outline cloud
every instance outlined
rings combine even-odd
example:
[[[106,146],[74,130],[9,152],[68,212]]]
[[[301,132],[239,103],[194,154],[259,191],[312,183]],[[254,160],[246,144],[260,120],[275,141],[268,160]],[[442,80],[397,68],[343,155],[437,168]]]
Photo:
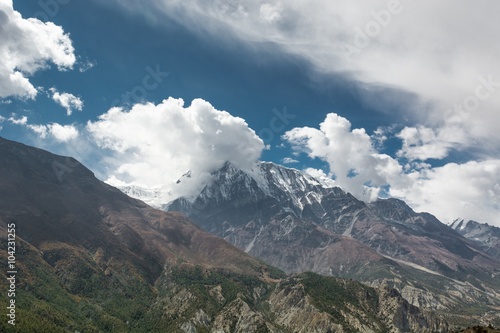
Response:
[[[477,162],[473,161],[462,164],[450,163],[444,166],[425,170],[419,173],[412,183],[405,187],[395,185],[391,187],[391,195],[405,199],[413,208],[419,211],[427,211],[436,215],[444,222],[450,222],[459,217],[494,224],[500,227],[500,159]]]
[[[50,137],[54,139],[59,142],[68,142],[77,138],[80,133],[74,125],[63,125],[56,123],[52,123],[45,125],[33,125],[31,124],[25,125],[30,129],[39,135],[43,139]]]
[[[63,29],[50,22],[43,22],[35,18],[23,19],[20,13],[13,9],[13,4],[11,0],[0,1],[0,98],[12,97],[25,98],[34,98],[38,91],[27,78],[38,71],[47,68],[51,62],[61,70],[71,69],[75,61],[74,49],[69,35],[64,33]]]
[[[329,114],[318,129],[309,127],[295,128],[285,133],[284,137],[292,146],[295,151],[305,153],[312,158],[318,158],[329,163],[329,177],[335,178],[335,184],[342,187],[361,200],[370,201],[376,199],[383,187],[390,196],[405,200],[415,211],[425,211],[434,214],[443,222],[449,222],[458,217],[494,224],[500,227],[500,159],[488,159],[480,161],[470,161],[462,164],[450,163],[437,167],[416,161],[403,165],[397,160],[387,155],[379,153],[376,147],[377,138],[370,138],[364,129],[351,129],[351,123],[346,119],[335,114]],[[443,156],[448,147],[439,140],[445,135],[425,128],[406,128],[396,135],[403,139],[404,157],[412,157],[420,160],[434,156]],[[322,170],[310,169],[305,171],[316,177],[321,176]],[[423,143],[417,150],[412,144]]]
[[[449,110],[469,109],[467,119],[463,119],[453,128],[469,140],[448,142],[442,137],[440,145],[407,152],[408,158],[425,158],[429,156],[443,156],[453,149],[466,149],[472,141],[483,141],[483,153],[492,155],[488,149],[500,141],[500,132],[496,128],[500,120],[500,69],[500,45],[497,41],[499,26],[496,14],[500,9],[500,1],[486,0],[479,3],[451,0],[433,1],[389,0],[340,0],[309,2],[298,0],[281,1],[223,0],[212,1],[196,0],[145,0],[139,5],[153,7],[158,15],[163,15],[199,33],[211,34],[215,38],[233,38],[249,43],[255,48],[262,46],[268,51],[268,42],[277,44],[277,49],[309,61],[319,72],[345,76],[358,83],[360,97],[382,112],[388,112],[382,98],[372,98],[374,89],[383,96],[391,92],[393,101],[397,101],[398,107],[393,109],[399,119],[408,119],[416,125],[432,128],[438,137],[442,127],[448,131],[448,118],[458,115],[455,111],[450,114]],[[114,1],[134,12],[143,12],[133,0]],[[411,102],[404,96],[413,96]],[[481,98],[473,99],[479,93]],[[477,90],[482,83],[484,88]]]
[[[192,194],[203,181],[207,179],[210,172],[222,166],[227,160],[243,169],[252,167],[253,163],[258,160],[264,147],[263,142],[243,119],[233,116],[227,112],[218,110],[202,99],[194,99],[190,106],[185,107],[182,99],[170,98],[157,105],[151,104],[136,104],[129,110],[114,108],[100,116],[98,120],[87,124],[87,129],[99,147],[110,151],[112,156],[107,161],[112,167],[108,176],[110,180],[152,188],[166,188],[172,196]],[[178,187],[176,181],[189,169],[193,177],[184,179]],[[191,184],[197,188],[191,188]]]
[[[299,161],[295,159],[288,157],[287,157],[282,160],[283,165],[284,164],[292,164],[299,163]]]
[[[10,117],[8,120],[13,124],[18,125],[26,125],[28,120],[29,119],[25,116],[20,117],[22,118],[16,119],[14,117]]]
[[[272,23],[276,23],[280,21],[281,21],[282,17],[283,7],[281,3],[273,4],[269,3],[265,3],[260,6],[260,11],[259,9],[261,20],[262,18],[265,22]]]
[[[54,123],[47,126],[51,135],[58,141],[62,142],[66,142],[74,139],[78,137],[78,130],[72,125],[61,125],[57,123]]]
[[[282,1],[220,0],[215,1],[191,0],[146,0],[139,5],[153,7],[158,15],[163,15],[201,34],[209,34],[215,39],[236,39],[250,44],[254,49],[274,42],[280,52],[291,54],[310,62],[320,75],[327,74],[344,76],[356,83],[358,97],[382,113],[395,112],[391,115],[398,122],[405,122],[406,127],[398,133],[393,133],[394,128],[382,129],[370,137],[364,129],[352,129],[346,119],[331,114],[318,129],[303,127],[287,132],[286,137],[297,150],[329,162],[331,176],[336,177],[336,182],[363,199],[372,200],[382,188],[410,202],[415,209],[426,209],[444,219],[455,209],[465,217],[494,221],[498,224],[499,209],[484,193],[497,193],[482,182],[482,175],[489,175],[495,185],[498,181],[498,176],[485,170],[497,161],[499,156],[500,90],[500,44],[496,42],[499,25],[495,15],[500,9],[500,1],[488,0],[478,3],[450,0],[434,2],[371,0],[335,0],[310,3],[299,0]],[[423,161],[449,158],[452,151],[472,153],[477,160],[462,164],[449,164],[436,169]],[[461,210],[454,205],[462,199],[460,191],[447,190],[455,181],[469,191],[470,201],[476,208]],[[394,157],[379,153],[388,139],[402,140],[402,146]],[[442,185],[443,199],[426,203],[425,191]],[[141,12],[134,0],[114,1],[133,12]],[[477,175],[477,184],[461,178],[472,174]],[[448,170],[453,178],[445,177]]]
[[[67,112],[67,115],[70,116],[74,110],[82,111],[83,107],[83,101],[79,98],[69,93],[59,93],[56,88],[51,88],[49,89],[52,94],[52,99],[58,104],[65,108]]]
[[[77,62],[79,72],[83,73],[91,69],[97,65],[97,61],[93,61],[86,59],[88,60],[79,60],[78,63]]]
[[[303,171],[307,174],[313,177],[321,182],[323,186],[330,187],[334,187],[339,185],[333,180],[332,180],[330,176],[326,174],[323,170],[319,169],[311,168],[307,168]]]
[[[29,124],[26,116],[16,119],[13,115],[8,119],[12,124],[22,126],[27,128],[38,134],[40,138],[45,139],[49,137],[53,138],[58,142],[68,142],[75,139],[79,136],[79,132],[77,128],[73,125],[62,125],[58,123],[44,124]],[[0,123],[6,118],[0,117]]]
[[[334,113],[329,113],[319,129],[307,127],[293,129],[285,133],[283,137],[292,145],[293,149],[304,152],[311,158],[319,158],[329,163],[330,169],[330,176],[334,178],[337,184],[357,197],[366,201],[372,201],[377,199],[381,188],[402,173],[403,169],[396,160],[387,155],[378,153],[375,149],[370,138],[364,129],[351,129],[351,123],[346,119]]]
[[[450,150],[454,148],[457,149],[463,149],[468,146],[468,136],[458,128],[451,126],[444,126],[436,130],[432,128],[421,126],[415,127],[406,127],[399,133],[395,136],[403,141],[403,148],[396,153],[400,157],[404,157],[410,160],[420,160],[424,161],[428,159],[442,159],[448,156]]]

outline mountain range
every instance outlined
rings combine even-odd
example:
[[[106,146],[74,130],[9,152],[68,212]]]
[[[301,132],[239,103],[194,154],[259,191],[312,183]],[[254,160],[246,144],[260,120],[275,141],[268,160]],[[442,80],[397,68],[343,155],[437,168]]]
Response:
[[[229,332],[449,332],[450,326],[440,314],[411,304],[394,288],[387,285],[369,286],[352,280],[324,276],[309,272],[289,275],[251,256],[217,236],[202,230],[180,213],[157,210],[98,180],[91,171],[74,159],[55,155],[42,150],[0,138],[0,246],[7,249],[8,234],[15,233],[15,270],[14,295],[9,294],[7,284],[0,284],[0,304],[15,303],[15,326],[4,320],[0,321],[0,331],[5,332]],[[304,230],[311,244],[337,239],[354,245],[348,236],[338,236],[319,227],[315,231],[306,226]],[[281,236],[290,242],[300,229],[290,228]],[[9,260],[7,251],[0,251],[0,260],[5,263]],[[5,281],[9,272],[1,270],[0,278]],[[341,197],[348,194],[331,189]],[[260,246],[256,239],[252,248]],[[370,250],[375,258],[378,253]]]
[[[472,239],[458,230],[442,223],[431,214],[415,212],[400,199],[381,199],[371,203],[362,202],[342,189],[299,171],[271,163],[258,162],[253,169],[244,171],[229,163],[213,173],[212,181],[196,196],[179,198],[162,206],[165,211],[181,211],[203,229],[226,240],[247,253],[281,269],[289,274],[311,271],[323,275],[354,279],[371,286],[386,286],[397,289],[408,302],[418,307],[440,312],[450,321],[463,323],[470,320],[499,321],[500,297],[500,263],[498,259],[498,240],[489,229],[484,229],[480,239]]]

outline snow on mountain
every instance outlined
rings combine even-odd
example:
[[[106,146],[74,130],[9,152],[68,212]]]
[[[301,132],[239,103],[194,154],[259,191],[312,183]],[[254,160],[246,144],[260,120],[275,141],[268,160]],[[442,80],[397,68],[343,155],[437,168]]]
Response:
[[[459,231],[465,229],[471,220],[469,220],[459,219],[461,218],[454,220],[449,226],[453,229],[457,231]]]
[[[133,198],[138,199],[153,207],[161,207],[163,203],[167,200],[168,195],[168,191],[165,191],[160,188],[153,189],[149,189],[142,187],[134,185],[130,185],[126,186],[118,186],[118,188],[124,193]]]
[[[279,201],[288,202],[290,201],[291,209],[298,212],[304,207],[303,201],[321,201],[321,197],[318,193],[335,187],[333,180],[323,179],[316,178],[298,170],[284,167],[270,162],[256,162],[251,168],[243,170],[228,162],[221,168],[212,173],[210,179],[205,181],[205,184],[199,192],[183,196],[181,200],[191,205],[196,199],[198,206],[202,200],[205,204],[211,201],[218,203],[225,201],[231,201],[236,193],[240,200],[257,202],[265,197],[274,198]],[[169,209],[170,205],[177,200],[173,200],[163,205],[163,209]]]

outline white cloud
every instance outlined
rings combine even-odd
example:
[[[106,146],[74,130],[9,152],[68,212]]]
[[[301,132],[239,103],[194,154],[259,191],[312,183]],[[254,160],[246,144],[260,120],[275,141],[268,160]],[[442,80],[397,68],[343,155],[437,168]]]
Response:
[[[58,141],[62,142],[66,142],[74,139],[77,138],[79,133],[77,129],[72,125],[61,125],[57,123],[54,123],[47,126],[51,135]]]
[[[303,171],[307,174],[313,177],[321,182],[323,186],[329,187],[333,187],[338,186],[335,181],[331,179],[329,175],[327,175],[324,171],[320,169],[311,168],[307,168]]]
[[[392,126],[381,126],[376,129],[371,136],[374,146],[378,149],[383,148],[384,145],[388,138],[393,135],[395,126],[394,125]]]
[[[52,99],[58,104],[65,108],[67,112],[67,115],[70,116],[74,110],[82,111],[83,107],[83,102],[80,98],[75,96],[75,95],[68,93],[59,93],[56,88],[51,88],[49,89],[52,94]]]
[[[73,125],[62,125],[58,123],[44,124],[29,124],[27,116],[23,116],[20,118],[14,118],[15,114],[7,120],[13,124],[21,126],[29,129],[38,134],[40,138],[45,139],[49,137],[53,138],[58,142],[68,142],[75,139],[79,136],[79,132],[77,128]],[[0,117],[0,123],[6,118]]]
[[[413,209],[432,213],[444,222],[448,222],[458,217],[494,224],[500,227],[500,159],[491,159],[480,161],[472,161],[462,164],[450,163],[438,168],[421,162],[411,162],[403,167],[398,161],[384,154],[380,154],[375,147],[376,139],[371,139],[363,129],[351,129],[350,121],[335,114],[329,114],[318,129],[306,127],[293,129],[285,133],[284,137],[296,151],[305,152],[312,158],[319,158],[329,163],[330,175],[336,178],[335,184],[342,187],[360,199],[367,201],[375,200],[382,186],[389,186],[389,195],[405,200]],[[405,129],[398,135],[404,138],[406,157],[411,156],[421,160],[433,155],[446,154],[439,149],[447,149],[440,146],[439,137],[444,136],[424,128],[418,129]],[[310,169],[305,171],[316,177],[321,176],[321,171]],[[411,144],[425,142],[420,150],[412,149]]]
[[[45,125],[41,124],[35,125],[31,124],[25,125],[30,129],[36,133],[41,137],[39,138],[45,139],[49,136],[59,142],[68,142],[72,140],[78,138],[79,132],[75,126],[71,125],[63,125],[55,123]]]
[[[36,18],[23,19],[20,13],[13,9],[13,4],[11,0],[1,0],[0,5],[0,98],[10,97],[33,98],[37,95],[37,90],[31,83],[28,78],[39,70],[46,68],[51,63],[55,64],[59,70],[71,69],[75,61],[74,49],[68,34],[65,34],[62,28],[50,22],[44,23]]]
[[[351,129],[351,124],[348,120],[333,113],[329,113],[319,129],[306,127],[302,128],[295,128],[285,133],[284,138],[291,143],[294,149],[305,152],[312,158],[319,158],[328,162],[330,167],[330,176],[334,177],[337,185],[343,188],[362,200],[371,201],[377,199],[380,188],[402,173],[403,169],[396,160],[387,155],[378,153],[373,146],[371,139],[363,129]]]
[[[150,188],[165,188],[173,196],[190,194],[198,188],[191,188],[190,184],[197,186],[206,178],[210,172],[222,166],[225,161],[229,161],[242,168],[250,168],[259,157],[264,147],[264,143],[247,124],[243,119],[235,117],[224,111],[219,111],[202,99],[194,99],[189,107],[185,107],[182,99],[170,98],[157,105],[149,104],[137,104],[129,111],[119,108],[113,108],[99,117],[98,121],[88,123],[87,128],[89,132],[99,146],[112,152],[113,156],[108,161],[112,166],[108,178],[118,181]],[[189,168],[193,176],[181,182],[182,186],[176,186],[176,182]]]
[[[46,125],[36,125],[30,124],[25,126],[30,129],[34,132],[36,133],[43,139],[47,138],[48,130],[48,126]]]
[[[285,164],[292,164],[299,163],[299,161],[295,159],[289,157],[285,157],[284,159],[283,157],[282,163]]]
[[[8,120],[13,124],[20,125],[25,125],[27,124],[28,118],[25,116],[20,117],[22,118],[16,119],[14,117],[10,117]]]
[[[454,148],[464,148],[468,146],[469,138],[459,127],[453,126],[444,126],[436,130],[432,128],[421,126],[415,127],[406,127],[399,133],[395,135],[403,141],[403,148],[397,152],[398,156],[407,158],[410,160],[415,160],[442,159],[448,156],[450,150]]]
[[[408,187],[402,187],[397,185],[391,186],[391,195],[405,199],[413,208],[419,211],[427,211],[433,213],[444,222],[450,222],[459,217],[475,220],[481,222],[486,222],[500,226],[500,159],[477,162],[473,161],[463,164],[450,163],[445,166],[422,171]]]
[[[500,24],[496,17],[500,9],[500,2],[493,0],[485,0],[480,3],[454,0],[428,1],[394,0],[339,0],[310,2],[301,0],[277,1],[229,0],[208,1],[200,0],[145,0],[139,6],[153,6],[156,11],[196,31],[204,30],[217,38],[236,38],[256,46],[263,45],[267,48],[267,42],[275,43],[284,52],[296,55],[311,62],[319,71],[346,75],[360,84],[359,96],[383,112],[387,112],[381,98],[370,95],[374,88],[383,93],[385,88],[401,92],[405,98],[395,97],[399,104],[397,117],[405,118],[404,112],[417,129],[419,125],[432,128],[438,137],[444,120],[457,115],[447,112],[457,105],[469,105],[468,117],[452,128],[461,132],[467,140],[447,142],[443,137],[439,145],[424,148],[420,151],[407,152],[408,157],[442,156],[452,149],[462,149],[474,141],[481,141],[484,147],[491,147],[500,141],[500,132],[496,129],[500,121],[500,61],[500,43],[497,43]],[[135,1],[115,1],[130,10],[140,12]],[[346,44],[358,50],[351,56],[346,56]],[[491,82],[482,89],[477,90],[484,80]],[[480,100],[470,99],[480,92]],[[407,96],[415,96],[410,102]]]
[[[318,179],[325,178],[330,178],[324,171],[320,169],[311,168],[307,168],[303,171],[307,174],[313,177]]]

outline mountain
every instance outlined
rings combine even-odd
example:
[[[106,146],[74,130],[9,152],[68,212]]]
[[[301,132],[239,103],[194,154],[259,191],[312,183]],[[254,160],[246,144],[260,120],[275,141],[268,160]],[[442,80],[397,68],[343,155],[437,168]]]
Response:
[[[486,253],[500,261],[500,228],[486,224],[484,224],[470,220],[466,221],[462,219],[457,219],[449,226],[466,238],[476,243]]]
[[[134,185],[130,185],[126,186],[122,186],[118,187],[122,192],[133,198],[138,198],[145,203],[153,207],[157,206],[161,206],[165,201],[163,192],[160,188],[154,189],[150,189]]]
[[[310,271],[325,275],[356,279],[372,286],[386,285],[397,288],[409,302],[417,306],[440,311],[454,320],[460,321],[473,313],[477,318],[494,311],[500,306],[500,262],[491,256],[475,243],[465,238],[427,213],[416,213],[401,200],[393,199],[379,200],[369,204],[362,202],[343,190],[296,170],[269,163],[261,162],[247,172],[227,163],[213,174],[213,179],[197,196],[177,199],[165,205],[162,209],[183,212],[203,229],[223,238],[246,252],[290,273]]]
[[[0,251],[0,260],[5,263],[10,262],[9,272],[3,268],[0,272],[0,279],[11,282],[0,284],[0,304],[9,305],[9,319],[15,326],[4,319],[0,321],[0,332],[215,332],[270,332],[274,333],[317,332],[448,332],[446,321],[429,311],[421,310],[410,304],[394,289],[387,286],[373,288],[354,281],[305,273],[287,276],[282,272],[248,255],[220,238],[203,231],[182,215],[154,209],[95,178],[92,172],[75,160],[0,138],[0,247],[9,251]]]

